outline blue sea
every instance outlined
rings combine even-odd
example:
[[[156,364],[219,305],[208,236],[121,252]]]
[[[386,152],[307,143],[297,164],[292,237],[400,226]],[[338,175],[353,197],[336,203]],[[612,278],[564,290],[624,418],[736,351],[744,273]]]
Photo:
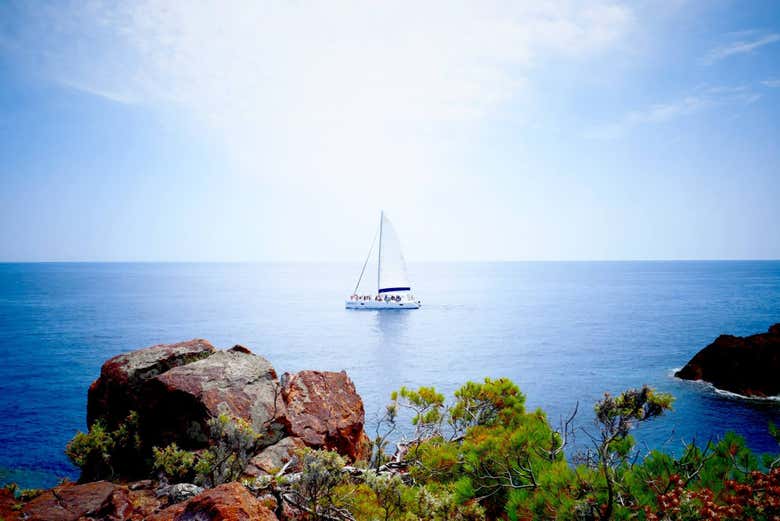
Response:
[[[102,362],[119,353],[141,347],[202,337],[223,348],[239,343],[270,360],[279,373],[304,369],[347,370],[365,402],[369,433],[393,390],[403,386],[433,385],[449,394],[466,380],[505,376],[514,380],[526,395],[528,408],[543,408],[555,424],[579,403],[578,426],[592,430],[592,404],[605,393],[648,384],[676,396],[673,412],[636,430],[640,448],[679,449],[681,441],[705,442],[730,430],[741,434],[755,451],[779,450],[767,431],[768,421],[780,424],[780,402],[742,400],[720,394],[705,385],[675,380],[670,374],[721,333],[744,335],[765,331],[780,319],[780,262],[566,262],[410,264],[410,272],[423,307],[416,311],[345,311],[342,299],[350,293],[360,268],[357,264],[274,264],[82,263],[0,264],[0,482],[17,481],[25,487],[53,485],[60,477],[78,477],[62,450],[74,433],[85,428],[87,386],[98,376]]]

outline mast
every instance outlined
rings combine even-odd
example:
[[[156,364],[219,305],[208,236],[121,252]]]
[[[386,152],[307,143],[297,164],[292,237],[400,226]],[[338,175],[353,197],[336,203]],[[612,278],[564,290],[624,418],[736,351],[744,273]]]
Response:
[[[372,241],[368,254],[364,263],[358,280],[355,287],[353,294],[357,294],[358,289],[366,268],[368,262],[371,256],[379,231],[377,231]]]
[[[379,241],[378,261],[377,282],[377,294],[379,294],[380,287],[381,281],[381,275],[382,249],[382,239],[383,217],[383,209],[380,213]]]

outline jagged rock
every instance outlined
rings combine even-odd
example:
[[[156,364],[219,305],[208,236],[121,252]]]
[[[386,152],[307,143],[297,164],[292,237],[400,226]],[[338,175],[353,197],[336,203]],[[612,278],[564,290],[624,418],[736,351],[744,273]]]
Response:
[[[168,496],[170,499],[171,503],[177,503],[188,500],[188,499],[197,495],[203,492],[205,488],[189,483],[178,483],[171,486],[168,490]]]
[[[780,395],[780,330],[780,324],[775,324],[765,333],[742,337],[727,335],[721,335],[712,343],[697,353],[675,376],[688,380],[701,380],[709,382],[717,388],[745,396],[763,397]]]
[[[167,508],[150,517],[148,521],[278,521],[276,515],[253,496],[249,492],[244,486],[235,482],[231,482],[206,491],[186,501]]]
[[[3,487],[0,490],[0,518],[4,521],[17,521],[19,518],[19,514],[15,507],[19,502],[15,497],[13,491],[7,488]]]
[[[294,437],[286,437],[277,442],[277,443],[266,448],[259,454],[250,460],[249,464],[245,472],[249,476],[256,477],[265,474],[272,474],[277,472],[288,462],[294,457],[296,451],[306,446],[300,438]],[[294,467],[287,470],[294,471],[298,469]]]
[[[288,377],[284,386],[279,382],[276,371],[266,359],[253,353],[246,347],[237,345],[225,351],[217,351],[207,340],[194,340],[177,344],[159,345],[116,356],[104,363],[100,377],[89,387],[88,414],[90,423],[102,418],[112,431],[132,411],[138,412],[138,430],[141,442],[140,454],[134,449],[119,453],[112,462],[113,471],[122,478],[135,479],[149,475],[148,458],[153,446],[164,447],[172,443],[189,450],[205,449],[209,442],[208,421],[222,414],[239,417],[250,422],[255,430],[263,435],[263,446],[271,447],[256,458],[248,473],[262,474],[283,466],[302,445],[335,450],[353,460],[368,457],[368,441],[363,431],[364,419],[363,403],[346,373],[304,371]],[[101,475],[99,469],[84,468],[81,481],[89,481]]]
[[[287,432],[291,435],[298,437],[309,447],[334,450],[354,460],[367,458],[369,449],[368,439],[364,431],[365,414],[362,400],[356,391],[353,383],[345,372],[302,371],[291,375],[287,374],[283,375],[282,395],[286,409],[284,419]]]
[[[21,510],[23,520],[32,521],[143,521],[166,504],[156,499],[149,486],[143,483],[131,483],[125,486],[103,481],[81,484],[69,483],[52,488],[26,503]],[[17,518],[6,517],[6,521]]]
[[[221,414],[239,417],[249,421],[257,432],[264,434],[268,444],[275,443],[282,435],[283,425],[275,419],[284,415],[284,405],[280,397],[280,387],[275,370],[267,360],[244,350],[234,350],[220,351],[202,360],[173,368],[149,381],[142,410],[145,423],[154,425],[155,431],[148,434],[154,440],[147,440],[162,446],[175,442],[186,448],[203,448],[208,440],[208,420]]]
[[[161,344],[112,357],[102,365],[100,377],[91,385],[88,392],[87,419],[88,425],[92,425],[98,418],[104,420],[109,427],[113,428],[125,419],[131,410],[138,410],[141,402],[144,384],[150,379],[172,368],[187,364],[207,357],[215,352],[215,348],[206,340],[196,339],[173,344]]]
[[[47,491],[25,504],[22,510],[25,519],[31,521],[76,521],[84,518],[100,520],[111,520],[124,521],[134,519],[142,519],[142,517],[134,517],[135,510],[128,488],[105,481],[98,481],[84,484],[67,484],[59,486]]]

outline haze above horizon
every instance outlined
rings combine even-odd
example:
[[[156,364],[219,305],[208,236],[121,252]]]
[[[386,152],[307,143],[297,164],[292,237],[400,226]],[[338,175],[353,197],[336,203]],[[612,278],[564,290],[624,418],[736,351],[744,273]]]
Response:
[[[771,1],[661,2],[576,1],[451,3],[277,2],[188,3],[76,1],[0,3],[0,261],[361,261],[367,252],[383,208],[393,220],[408,261],[780,259],[780,4]]]

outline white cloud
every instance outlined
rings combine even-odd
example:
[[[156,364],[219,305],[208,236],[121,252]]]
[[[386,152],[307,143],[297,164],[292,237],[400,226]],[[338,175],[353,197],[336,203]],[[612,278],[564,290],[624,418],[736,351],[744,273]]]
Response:
[[[585,130],[584,136],[591,139],[606,140],[618,139],[640,126],[664,124],[682,117],[688,116],[709,108],[730,105],[749,105],[759,100],[761,95],[752,91],[751,87],[744,85],[738,86],[701,86],[690,94],[675,100],[664,103],[654,104],[639,110],[630,111],[617,121],[595,126]]]
[[[15,51],[33,68],[61,84],[116,101],[175,108],[210,132],[216,146],[222,145],[230,161],[218,175],[227,178],[221,200],[230,199],[231,225],[220,226],[220,235],[251,222],[253,242],[262,242],[275,258],[301,258],[300,251],[333,248],[327,241],[330,230],[370,226],[363,218],[382,206],[402,222],[406,215],[412,228],[426,208],[434,207],[443,222],[475,197],[495,198],[487,184],[465,180],[454,137],[466,144],[466,135],[508,106],[529,99],[534,76],[549,61],[583,61],[616,50],[636,25],[633,10],[612,0],[494,1],[367,2],[363,1],[202,1],[182,2],[74,0],[35,10],[18,3],[25,16],[13,34]]]
[[[780,88],[780,79],[770,79],[760,82],[765,86],[771,88]]]
[[[634,26],[631,9],[609,1],[558,0],[551,2],[368,2],[210,1],[165,3],[148,0],[117,2],[93,0],[28,11],[18,48],[46,73],[64,85],[125,103],[172,104],[204,123],[229,146],[237,164],[246,172],[283,171],[297,177],[312,169],[340,179],[327,185],[351,184],[370,162],[373,168],[398,172],[400,157],[423,157],[428,153],[407,137],[434,126],[467,124],[497,112],[506,102],[523,94],[533,70],[549,59],[581,59],[611,48]]]
[[[780,34],[776,33],[770,34],[749,40],[742,40],[733,42],[713,49],[703,58],[703,62],[708,65],[735,55],[749,53],[758,48],[780,41]],[[734,33],[746,36],[753,33],[751,30],[750,32]]]
[[[511,3],[402,2],[384,3],[360,2],[99,2],[62,4],[30,14],[34,22],[24,43],[36,60],[63,84],[84,88],[87,93],[110,93],[109,99],[176,102],[223,126],[270,114],[303,117],[327,123],[347,119],[394,121],[447,120],[478,117],[489,112],[523,88],[528,68],[551,56],[577,57],[597,52],[616,42],[632,26],[632,12],[616,4],[561,0],[540,5],[535,2]]]

